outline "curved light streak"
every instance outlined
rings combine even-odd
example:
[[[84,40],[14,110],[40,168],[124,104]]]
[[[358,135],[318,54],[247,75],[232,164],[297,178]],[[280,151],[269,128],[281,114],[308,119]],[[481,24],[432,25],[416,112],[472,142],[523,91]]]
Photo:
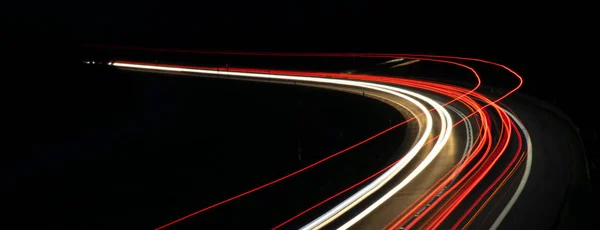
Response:
[[[400,190],[409,183],[429,165],[435,158],[439,153],[444,146],[450,136],[451,131],[443,133],[442,138],[438,138],[438,142],[443,143],[440,145],[435,145],[432,150],[422,162],[409,175],[383,196],[346,223],[337,229],[343,230],[347,229],[353,225],[364,217],[370,213],[376,208]],[[443,111],[446,119],[445,123],[452,124],[452,120],[450,116],[444,108]],[[451,130],[451,126],[448,128]]]
[[[522,123],[516,116],[505,109],[503,109],[514,121],[524,134],[526,140],[527,146],[527,151],[525,171],[523,176],[516,191],[502,211],[496,219],[490,228],[493,230],[497,229],[504,219],[505,217],[511,209],[514,204],[521,194],[526,184],[531,171],[533,150],[532,147],[532,141],[528,131]]]
[[[311,229],[316,226],[318,228],[322,227],[342,214],[376,191],[403,169],[417,154],[422,148],[431,133],[433,120],[428,110],[419,102],[404,94],[410,95],[426,102],[435,108],[441,119],[441,125],[440,134],[443,138],[439,138],[429,154],[423,162],[403,182],[407,183],[411,180],[431,162],[443,147],[450,135],[452,127],[447,124],[452,124],[452,120],[448,112],[439,104],[433,100],[420,94],[407,90],[396,87],[372,83],[346,80],[296,76],[288,75],[281,75],[258,73],[252,73],[197,69],[137,64],[133,64],[117,62],[113,62],[112,65],[119,67],[135,68],[166,71],[199,73],[206,74],[212,74],[271,79],[327,83],[352,86],[366,88],[382,92],[402,98],[414,104],[422,111],[426,118],[426,126],[423,135],[404,157],[377,179],[331,210],[301,229]]]
[[[527,181],[529,168],[531,167],[531,146],[529,143],[528,145],[527,160],[527,164],[525,172],[526,172],[522,179],[521,180],[521,184],[520,182],[519,187],[509,202],[504,208],[503,212],[502,213],[496,220],[496,221],[492,227],[492,229],[495,229],[499,224],[502,220],[503,218],[510,209],[520,194]],[[465,58],[449,57],[439,56],[433,56],[431,57],[442,58],[449,58],[462,60],[473,61],[481,62],[498,66],[505,69],[513,74],[518,78],[520,82],[519,82],[518,86],[511,90],[509,92],[493,101],[490,100],[485,102],[487,104],[483,106],[476,106],[478,107],[477,111],[481,111],[484,108],[491,106],[498,110],[497,105],[496,107],[495,103],[501,100],[510,94],[518,89],[522,84],[522,78],[516,73],[507,67],[499,64],[482,60],[479,59]],[[469,191],[461,192],[462,194],[461,196],[457,198],[456,202],[452,203],[452,206],[450,207],[445,208],[442,213],[443,216],[440,217],[435,220],[435,224],[432,226],[439,226],[441,223],[453,209],[457,208],[456,207],[460,202],[469,192],[472,189],[468,189]],[[250,76],[253,75],[263,75],[263,78],[266,78],[271,79],[271,78],[275,79],[275,77],[271,77],[274,75],[258,73],[245,73],[248,75],[242,75],[238,73],[234,74],[231,74],[231,72],[225,72],[217,70],[215,71],[208,71],[204,70],[204,73],[210,74],[231,75],[235,76],[252,77],[259,77],[257,76]],[[510,114],[500,109],[499,113],[503,113],[504,112],[504,116],[509,116],[513,119],[502,120],[502,122],[512,123],[513,122],[509,120],[516,120],[515,117]],[[203,73],[203,70],[199,70],[191,69],[196,71],[190,71],[172,70],[175,69],[181,69],[179,68],[174,68],[168,71],[187,72],[192,72]],[[505,147],[500,149],[500,151],[493,151],[496,153],[490,153],[497,156],[502,155],[505,149]],[[428,57],[432,55],[407,55],[405,56],[412,57]],[[489,165],[488,167],[487,165],[488,169],[484,171],[481,172],[483,173],[479,173],[477,174],[481,174],[477,177],[480,178],[486,174],[487,174],[487,170],[489,170]],[[523,135],[527,138],[529,138],[529,136],[522,126],[523,125],[518,125],[520,129],[524,130],[525,135]],[[473,184],[478,184],[480,179],[475,179],[477,180],[474,180],[470,187],[473,187]],[[329,54],[329,56],[346,56],[343,54]],[[370,55],[378,57],[384,57],[389,55],[376,55],[368,54],[366,55]],[[484,96],[478,95],[473,97],[481,99]],[[476,113],[472,113],[472,114],[462,119],[464,120],[469,117],[475,114]],[[444,137],[443,133],[440,134],[441,138],[440,139],[445,139],[442,137]],[[510,132],[510,126],[506,126],[509,128],[507,130],[509,134]],[[430,85],[425,87],[431,87],[435,88],[435,86],[433,86]],[[330,82],[325,82],[328,83],[336,84],[338,83]],[[490,164],[494,165],[494,164],[496,160],[495,160]],[[484,156],[488,154],[486,149],[486,153],[484,153]],[[323,80],[332,80],[330,79],[320,79]],[[387,174],[391,169],[386,171]],[[486,113],[484,117],[488,117]],[[456,91],[454,92],[460,92],[460,90]],[[215,73],[209,73],[211,72],[217,72]],[[454,88],[450,90],[454,91]],[[468,93],[464,95],[468,95],[470,93]],[[507,124],[503,124],[504,127]],[[496,144],[497,147],[500,144]],[[342,226],[342,229],[344,229],[344,226]],[[416,88],[422,88],[420,87],[416,86],[418,87]],[[445,119],[442,119],[442,123],[443,121]],[[398,165],[396,163],[394,166]],[[269,76],[270,77],[265,77],[265,76]],[[379,82],[383,82],[381,81],[376,81]],[[169,68],[171,67],[167,67],[165,68]],[[284,75],[282,76],[286,76],[288,75]],[[359,80],[363,80],[365,79],[361,79]],[[502,115],[500,115],[501,117],[502,119]],[[165,225],[165,227],[167,226],[169,225]],[[510,137],[507,138],[510,139]],[[136,67],[131,67],[134,68]],[[356,80],[358,79],[353,79]],[[474,91],[469,91],[472,92]],[[432,120],[427,120],[430,121]],[[514,122],[513,125],[515,124]],[[415,147],[417,146],[412,146]]]
[[[401,160],[374,181],[369,184],[327,212],[301,228],[302,229],[320,229],[346,212],[383,186],[403,169],[410,161],[404,159],[413,159],[418,152],[418,150],[413,152],[409,151],[402,160]],[[448,124],[452,124],[452,120],[448,112],[439,104],[433,100],[420,94],[416,93],[396,87],[381,85],[382,88],[404,93],[413,96],[426,102],[434,107],[438,113],[441,119],[441,128],[440,133],[443,138],[439,138],[430,152],[425,159],[414,172],[417,173],[411,173],[404,181],[410,182],[418,173],[430,163],[444,146],[450,135],[452,127],[447,127]],[[371,83],[360,83],[367,86],[376,84]]]

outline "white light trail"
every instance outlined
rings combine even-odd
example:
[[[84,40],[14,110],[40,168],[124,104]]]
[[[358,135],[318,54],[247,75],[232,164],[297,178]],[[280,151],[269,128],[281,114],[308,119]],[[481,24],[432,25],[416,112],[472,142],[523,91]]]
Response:
[[[346,212],[383,186],[403,169],[410,161],[402,161],[406,158],[413,159],[418,152],[408,152],[402,160],[388,170],[368,185],[338,205],[316,219],[301,228],[302,230],[309,229],[320,229]],[[426,102],[434,107],[438,113],[441,119],[441,127],[440,132],[441,138],[438,139],[431,151],[424,160],[403,182],[407,183],[425,168],[437,155],[447,141],[451,132],[452,126],[447,126],[453,123],[449,113],[438,103],[431,99],[417,93],[396,87],[384,85],[379,85],[383,89],[387,89],[399,92],[413,96]],[[366,86],[378,85],[379,84],[369,83],[360,83],[361,85]],[[405,185],[405,184],[395,190],[394,194]],[[372,211],[376,207],[372,207],[368,212]],[[369,213],[363,213],[364,216]]]
[[[490,228],[492,230],[496,230],[502,222],[517,200],[521,194],[526,184],[530,174],[532,165],[532,158],[533,152],[532,145],[532,141],[528,131],[519,119],[513,114],[509,111],[503,108],[504,112],[510,116],[514,120],[517,125],[522,131],[526,140],[527,146],[527,151],[525,171],[517,189],[507,204],[494,222]]]
[[[371,211],[377,206],[388,198],[388,194],[392,195],[413,179],[419,173],[436,157],[447,141],[452,129],[452,120],[448,112],[440,105],[436,102],[420,94],[407,90],[386,85],[356,81],[335,79],[330,79],[287,75],[239,72],[185,68],[123,63],[119,62],[113,62],[112,65],[120,67],[155,70],[178,72],[224,75],[257,78],[326,83],[351,86],[371,89],[402,98],[417,106],[422,112],[426,119],[426,126],[423,135],[401,160],[375,180],[353,195],[329,211],[305,226],[301,229],[309,229],[320,228],[336,218],[366,198],[390,180],[408,164],[417,154],[421,150],[431,133],[433,120],[431,115],[427,109],[418,101],[411,97],[415,97],[426,102],[434,107],[440,116],[441,127],[440,132],[440,137],[430,152],[422,163],[406,178],[397,186],[374,204],[353,219],[357,221]]]
[[[450,136],[451,132],[450,131],[440,134],[442,135],[438,140],[441,144],[439,145],[435,145],[431,151],[423,161],[403,180],[379,199],[353,218],[337,229],[343,230],[347,229],[363,218],[396,193],[410,182],[430,164],[435,158],[439,153],[444,146]],[[451,117],[445,109],[441,111],[443,111],[445,119],[446,124],[452,124]],[[448,129],[452,129],[452,126],[449,126]]]

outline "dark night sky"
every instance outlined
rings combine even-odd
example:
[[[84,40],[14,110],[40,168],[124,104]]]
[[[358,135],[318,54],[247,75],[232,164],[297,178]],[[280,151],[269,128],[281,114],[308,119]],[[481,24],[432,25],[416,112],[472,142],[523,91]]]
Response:
[[[481,57],[511,64],[521,71],[528,71],[532,65],[544,64],[566,54],[581,52],[584,40],[593,40],[587,36],[586,25],[590,24],[591,15],[584,13],[585,6],[569,6],[562,4],[511,4],[507,2],[491,2],[477,6],[467,5],[442,5],[418,4],[406,1],[353,1],[201,1],[195,4],[182,5],[167,3],[122,3],[86,2],[76,6],[68,5],[59,6],[53,5],[36,7],[30,11],[32,17],[16,16],[25,19],[15,24],[19,29],[18,35],[24,32],[34,44],[42,42],[44,46],[71,45],[83,43],[103,43],[161,47],[232,50],[285,51],[398,52],[430,53]]]
[[[514,52],[534,53],[549,48],[558,49],[553,43],[573,39],[584,24],[585,15],[580,14],[575,6],[571,9],[563,5],[528,6],[490,3],[480,6],[427,7],[400,1],[381,3],[374,1],[223,1],[206,2],[192,5],[163,4],[105,4],[98,2],[86,3],[79,7],[72,8],[52,6],[57,10],[43,10],[30,19],[31,23],[47,33],[76,42],[90,42],[131,43],[139,45],[195,47],[199,48],[303,50],[384,51],[445,52],[474,54],[489,53],[508,55]]]
[[[223,1],[199,1],[195,4],[181,5],[173,2],[126,4],[120,2],[86,1],[77,5],[54,3],[30,3],[26,11],[8,10],[9,26],[4,30],[9,48],[17,52],[3,55],[16,63],[6,78],[17,82],[9,87],[9,103],[14,103],[16,109],[6,109],[14,114],[15,120],[22,119],[21,109],[29,107],[27,100],[19,101],[17,97],[29,97],[30,102],[38,102],[37,98],[61,90],[46,86],[44,82],[56,85],[69,84],[67,79],[83,79],[70,76],[62,76],[61,61],[72,58],[82,44],[90,43],[165,48],[256,51],[417,53],[475,57],[503,63],[513,68],[525,78],[524,93],[541,98],[556,105],[568,114],[580,128],[592,160],[600,162],[597,143],[590,141],[598,126],[598,120],[591,108],[580,106],[584,103],[598,100],[596,72],[583,70],[592,67],[594,46],[588,44],[596,40],[590,35],[596,33],[589,7],[581,5],[566,5],[562,2],[537,4],[532,3],[484,2],[477,6],[467,5],[457,6],[452,2],[441,5],[425,2],[418,5],[413,1],[395,1],[385,2],[348,0],[344,1]],[[25,138],[18,148],[28,145]],[[37,119],[37,112],[28,115]]]
[[[13,25],[16,30],[8,38],[20,45],[17,56],[27,59],[34,53],[46,58],[58,59],[56,55],[69,55],[69,51],[84,43],[94,43],[171,48],[225,50],[323,52],[329,51],[348,52],[422,53],[478,57],[503,63],[512,67],[525,77],[527,92],[556,103],[583,124],[592,118],[589,112],[579,112],[573,101],[583,97],[593,97],[594,84],[589,84],[592,75],[582,69],[588,67],[590,62],[588,57],[593,49],[588,43],[593,41],[592,16],[586,5],[566,4],[562,2],[538,4],[502,2],[488,2],[477,5],[457,5],[451,2],[444,5],[430,3],[418,4],[413,1],[216,1],[199,1],[195,4],[181,5],[169,2],[155,3],[146,2],[130,3],[97,2],[82,2],[77,5],[37,5],[25,14],[16,15]]]

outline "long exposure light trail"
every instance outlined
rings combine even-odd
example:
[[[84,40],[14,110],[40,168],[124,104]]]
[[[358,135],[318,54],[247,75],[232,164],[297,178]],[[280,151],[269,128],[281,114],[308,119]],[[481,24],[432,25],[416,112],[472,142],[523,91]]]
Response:
[[[516,116],[500,106],[498,102],[519,89],[522,84],[522,78],[514,71],[503,65],[479,59],[445,56],[409,54],[351,54],[329,53],[325,54],[303,53],[210,52],[203,51],[199,53],[227,55],[351,57],[394,58],[389,63],[402,66],[404,61],[412,63],[420,60],[454,64],[471,70],[477,78],[476,88],[469,89],[438,83],[418,80],[360,74],[348,74],[238,68],[216,68],[164,65],[117,61],[109,64],[122,68],[127,68],[240,77],[245,78],[272,79],[288,81],[311,82],[363,88],[378,91],[411,103],[420,110],[416,116],[392,127],[350,147],[278,179],[178,219],[158,228],[164,228],[200,213],[266,187],[304,171],[372,139],[388,131],[422,116],[425,117],[425,130],[411,149],[401,159],[329,198],[322,201],[275,227],[278,228],[337,196],[350,191],[359,186],[363,186],[336,206],[304,226],[302,229],[320,229],[340,216],[345,215],[368,197],[378,194],[378,198],[357,212],[353,211],[349,220],[341,225],[338,229],[347,229],[369,215],[381,205],[408,184],[430,164],[442,150],[452,133],[452,128],[471,119],[478,123],[479,132],[461,159],[452,168],[406,209],[398,210],[400,213],[384,228],[395,229],[400,228],[407,229],[419,226],[429,229],[438,228],[449,220],[450,214],[456,212],[466,198],[474,195],[474,188],[481,185],[484,178],[495,177],[483,192],[478,194],[477,199],[455,223],[452,228],[458,228],[466,217],[471,217],[465,226],[471,224],[473,219],[513,174],[517,168],[525,161],[525,173],[516,191],[493,224],[492,229],[497,228],[520,194],[527,180],[531,166],[532,149],[528,134]],[[519,82],[517,86],[498,98],[491,99],[475,91],[481,83],[479,76],[472,68],[463,64],[443,59],[480,62],[503,68],[518,78]],[[424,147],[430,143],[434,144],[423,160],[407,175],[388,191],[378,192],[381,187],[397,175]],[[450,113],[443,107],[455,102],[472,111],[453,124]],[[441,105],[428,97],[409,88],[422,90],[447,97],[451,100]],[[508,157],[512,158],[499,174],[490,173],[500,159]],[[512,156],[508,147],[510,143],[518,143],[517,148]],[[439,133],[434,134],[433,123],[439,124]],[[433,119],[430,113],[435,111],[440,119]],[[426,103],[433,108],[428,110],[419,101]],[[500,123],[493,122],[492,116],[499,118]],[[470,214],[476,207],[480,207],[475,214]],[[526,145],[526,151],[521,151],[522,144]],[[459,110],[452,110],[459,115]],[[493,137],[499,132],[499,137]]]
[[[426,161],[423,161],[420,168],[424,168],[439,152],[447,140],[452,128],[447,129],[445,124],[451,124],[451,118],[448,112],[441,106],[432,100],[417,93],[398,88],[370,83],[365,83],[334,79],[323,79],[311,77],[249,73],[238,72],[207,70],[192,69],[176,67],[169,67],[133,64],[115,62],[111,64],[120,67],[137,68],[167,71],[190,72],[208,74],[215,74],[235,76],[251,77],[288,80],[327,83],[363,87],[383,92],[406,99],[416,105],[425,115],[427,121],[424,134],[410,151],[392,167],[388,171],[350,198],[343,202],[323,217],[321,223],[325,224],[341,214],[371,194],[392,178],[410,162],[421,149],[427,140],[432,129],[432,118],[428,110],[421,104],[417,101],[403,94],[407,94],[416,97],[427,102],[435,108],[441,118],[442,128],[440,132],[443,138],[439,139],[430,153]],[[415,171],[414,176],[421,171]],[[408,178],[406,183],[412,179]]]

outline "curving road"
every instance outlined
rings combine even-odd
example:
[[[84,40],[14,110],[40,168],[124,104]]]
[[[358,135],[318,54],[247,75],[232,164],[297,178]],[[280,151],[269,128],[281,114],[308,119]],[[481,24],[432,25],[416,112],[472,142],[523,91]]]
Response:
[[[471,89],[445,84],[404,78],[375,76],[366,74],[345,74],[237,68],[212,68],[196,66],[178,66],[135,62],[113,61],[108,64],[121,69],[192,75],[202,77],[214,77],[241,80],[262,81],[281,84],[296,84],[360,94],[388,103],[405,116],[407,121],[394,125],[378,134],[296,171],[250,190],[157,227],[161,229],[177,225],[184,226],[186,220],[241,197],[259,191],[329,160],[396,127],[406,125],[408,136],[397,154],[379,171],[344,190],[334,194],[330,198],[310,204],[296,215],[273,225],[273,228],[330,229],[386,229],[489,228],[493,229],[532,228],[551,228],[553,221],[547,221],[551,217],[556,218],[570,179],[574,174],[568,168],[581,164],[576,154],[580,153],[572,140],[568,140],[549,149],[547,145],[550,138],[570,132],[571,139],[574,131],[568,124],[555,129],[551,124],[564,121],[550,113],[542,113],[542,119],[537,119],[529,110],[539,111],[522,99],[505,99],[521,86],[522,78],[509,68],[495,63],[475,59],[414,55],[368,54],[349,54],[359,57],[396,58],[383,64],[399,67],[421,61],[438,62],[451,65],[457,65],[472,71],[478,83]],[[502,68],[513,74],[520,82],[514,89],[498,95],[479,89],[481,78],[466,62],[482,62]],[[345,198],[326,211],[317,207],[340,195]],[[292,56],[296,54],[244,53],[244,55],[272,55]],[[557,163],[566,162],[574,165],[552,167],[548,165],[549,161]],[[539,188],[557,191],[549,195],[539,195]],[[546,173],[553,173],[553,181],[539,180]],[[320,211],[315,218],[306,219],[305,213]],[[348,54],[313,54],[321,56],[343,56]],[[542,209],[540,204],[546,204],[551,208],[544,208],[541,212],[533,210]],[[540,135],[544,127],[552,131]],[[227,53],[234,56],[241,53]],[[525,220],[522,213],[528,213]]]

